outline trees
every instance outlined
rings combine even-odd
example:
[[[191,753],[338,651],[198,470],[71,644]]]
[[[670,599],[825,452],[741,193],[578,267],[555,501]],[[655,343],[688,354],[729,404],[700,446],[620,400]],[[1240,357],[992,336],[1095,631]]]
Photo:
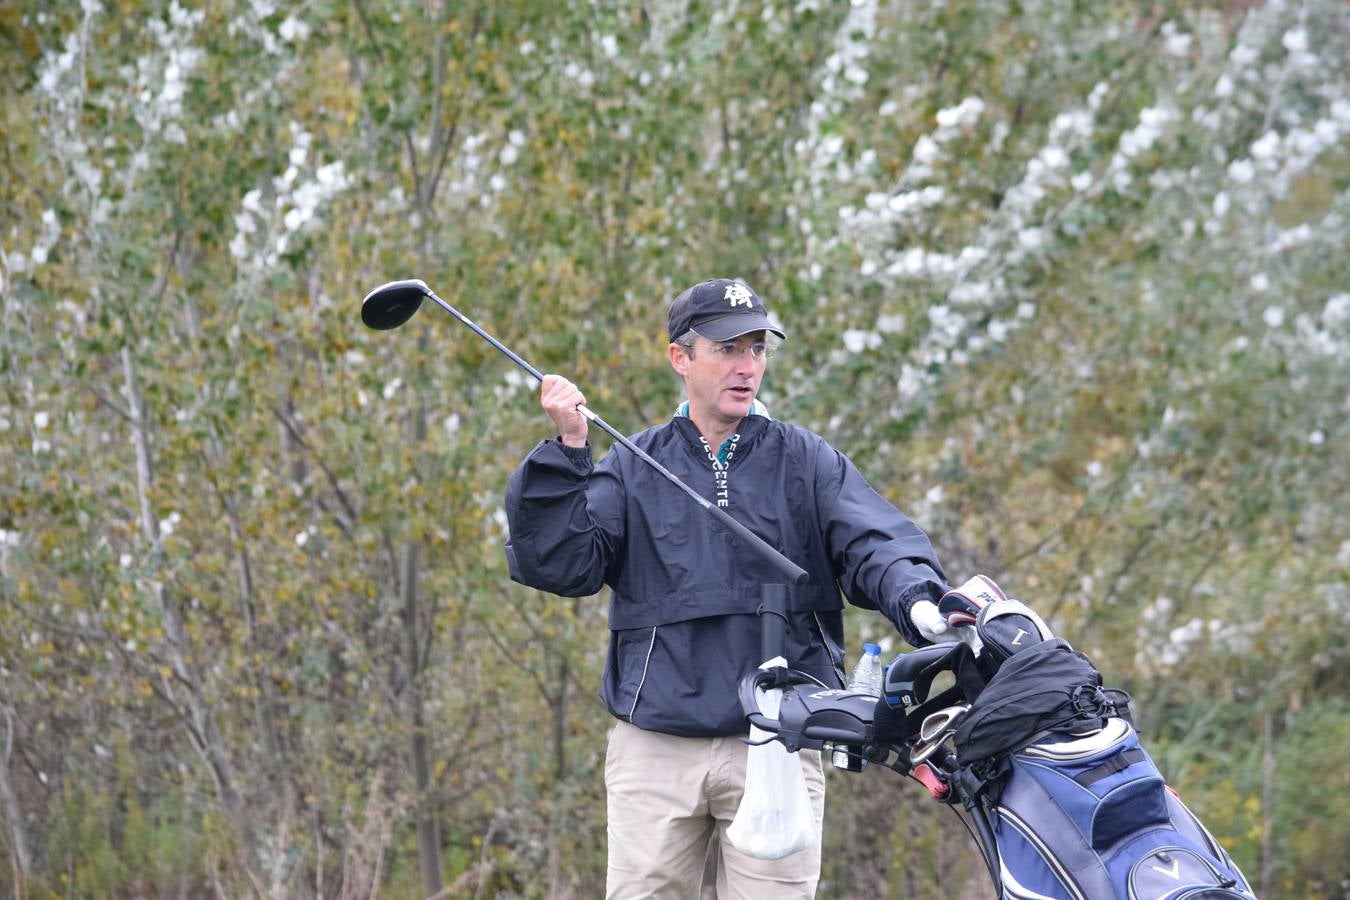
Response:
[[[1240,17],[1220,8],[1135,20],[1123,6],[1101,16],[1004,14],[973,5],[898,13],[877,30],[905,43],[890,81],[866,80],[869,93],[908,92],[891,119],[842,115],[838,168],[855,172],[853,197],[838,202],[845,233],[819,242],[815,263],[833,278],[819,310],[848,352],[811,355],[790,395],[816,397],[818,421],[851,429],[869,471],[886,473],[899,497],[925,497],[917,510],[949,561],[1006,574],[1111,676],[1130,686],[1178,781],[1277,802],[1279,759],[1295,746],[1302,698],[1344,665],[1338,628],[1323,632],[1311,621],[1344,606],[1344,513],[1326,504],[1326,488],[1343,482],[1344,455],[1328,438],[1343,410],[1346,379],[1332,360],[1344,349],[1344,265],[1326,262],[1344,238],[1345,168],[1336,146],[1345,127],[1340,11],[1311,4],[1294,11],[1273,3]],[[1215,817],[1269,892],[1323,890],[1340,876],[1327,873],[1286,883],[1275,818],[1247,811]],[[1192,769],[1236,732],[1266,747],[1265,787],[1259,789],[1248,749]],[[886,398],[880,410],[843,403],[847,395]],[[1317,690],[1317,707],[1335,718],[1333,697]],[[1265,834],[1260,862],[1246,835]],[[1024,50],[1000,56],[995,44]]]
[[[453,324],[429,315],[395,337],[358,329],[356,303],[377,282],[416,273],[542,369],[566,371],[614,425],[634,430],[668,414],[674,386],[660,365],[659,299],[708,274],[745,275],[793,331],[765,384],[774,413],[824,431],[934,536],[953,576],[985,570],[1039,609],[1134,695],[1167,772],[1271,893],[1333,894],[1347,821],[1296,763],[1333,770],[1347,715],[1334,687],[1344,670],[1344,401],[1345,13],[1334,3],[1246,8],[1002,3],[687,6],[260,4],[226,12],[152,2],[56,11],[26,3],[0,13],[3,85],[0,380],[0,765],[0,833],[18,891],[273,894],[405,893],[591,895],[603,873],[599,763],[606,720],[595,701],[603,599],[564,602],[509,585],[501,558],[501,486],[543,425],[523,377]],[[825,889],[954,893],[965,846],[912,791],[833,778]],[[881,636],[881,621],[858,615],[857,636]]]

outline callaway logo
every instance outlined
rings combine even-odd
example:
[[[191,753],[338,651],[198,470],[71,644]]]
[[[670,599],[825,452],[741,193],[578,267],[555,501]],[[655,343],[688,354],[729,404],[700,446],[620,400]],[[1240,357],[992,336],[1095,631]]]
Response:
[[[1170,869],[1166,869],[1156,865],[1150,865],[1150,868],[1175,880],[1180,880],[1179,860],[1173,857]]]
[[[740,284],[732,284],[727,287],[724,295],[724,299],[728,300],[731,307],[735,307],[742,304],[748,307],[753,307],[752,294],[747,286]]]
[[[1014,646],[1019,646],[1022,636],[1028,633],[1025,629],[1019,628],[1016,635],[1011,643]]]

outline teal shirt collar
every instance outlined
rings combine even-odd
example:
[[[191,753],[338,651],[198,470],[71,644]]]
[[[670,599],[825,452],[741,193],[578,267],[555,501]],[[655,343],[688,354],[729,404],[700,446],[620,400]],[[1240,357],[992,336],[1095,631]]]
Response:
[[[718,449],[716,457],[718,463],[725,465],[727,455],[735,440],[739,438],[739,433],[726,438]],[[766,406],[755,398],[747,415],[752,416],[758,416],[768,419],[772,419]],[[678,406],[674,417],[688,417],[689,409],[689,403],[687,399]]]
[[[748,415],[755,416],[759,416],[770,420],[772,417],[766,405],[756,398],[752,402]],[[689,403],[686,399],[678,407],[674,415],[677,417],[688,417],[689,411]]]

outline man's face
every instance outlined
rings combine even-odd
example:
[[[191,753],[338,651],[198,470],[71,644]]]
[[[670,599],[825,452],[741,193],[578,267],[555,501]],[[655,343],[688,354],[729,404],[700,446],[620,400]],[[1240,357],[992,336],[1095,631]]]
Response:
[[[670,344],[669,357],[672,367],[684,378],[689,399],[691,418],[716,426],[731,427],[748,414],[764,373],[767,361],[765,332],[759,330],[726,342],[714,342],[702,337],[696,337],[691,351],[678,344]]]

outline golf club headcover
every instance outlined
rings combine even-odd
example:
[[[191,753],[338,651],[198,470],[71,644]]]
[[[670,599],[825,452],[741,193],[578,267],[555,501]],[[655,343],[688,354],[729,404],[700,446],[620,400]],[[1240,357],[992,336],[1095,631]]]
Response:
[[[938,609],[948,626],[975,625],[981,608],[997,600],[1007,600],[1006,596],[993,580],[983,575],[975,575],[960,586],[947,591],[939,600]]]
[[[1034,611],[1018,600],[1005,598],[992,601],[981,608],[978,614],[975,627],[983,646],[981,658],[994,671],[1013,655],[1045,640],[1052,639],[1054,635],[1045,623]]]
[[[958,652],[956,641],[930,645],[908,652],[898,654],[886,668],[883,683],[883,699],[893,707],[916,706],[926,701],[934,678],[942,671],[950,671],[954,664],[953,654]]]

